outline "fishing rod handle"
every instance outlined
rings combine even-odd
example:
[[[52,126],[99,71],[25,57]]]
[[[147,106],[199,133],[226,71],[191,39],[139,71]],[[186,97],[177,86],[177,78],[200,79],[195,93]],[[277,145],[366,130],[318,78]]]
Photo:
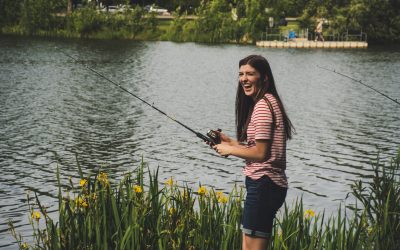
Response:
[[[196,134],[197,138],[198,137],[211,146],[212,146],[216,145],[215,141],[211,138],[198,132]]]

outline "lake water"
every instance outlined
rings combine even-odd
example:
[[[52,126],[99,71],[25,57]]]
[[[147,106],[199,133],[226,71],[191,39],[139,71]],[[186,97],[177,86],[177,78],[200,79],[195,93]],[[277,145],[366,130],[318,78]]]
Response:
[[[344,204],[352,182],[361,179],[368,180],[372,174],[370,165],[380,151],[383,162],[393,156],[400,144],[400,106],[356,82],[317,67],[322,66],[356,78],[400,101],[400,48],[370,48],[363,50],[271,49],[234,45],[209,45],[189,43],[78,40],[67,40],[36,38],[0,37],[0,248],[16,248],[7,229],[7,220],[12,219],[22,235],[30,235],[26,197],[27,192],[37,192],[42,202],[56,210],[55,198],[57,194],[56,171],[58,164],[62,175],[62,182],[67,184],[70,176],[77,182],[76,153],[85,172],[107,169],[113,179],[120,179],[122,174],[135,169],[143,158],[151,169],[160,168],[161,182],[171,177],[196,189],[200,183],[228,192],[237,184],[243,185],[242,167],[244,161],[231,157],[222,159],[190,132],[86,69],[81,63],[77,63],[61,53],[67,53],[113,80],[195,130],[205,133],[211,128],[220,128],[229,135],[234,136],[234,106],[238,75],[238,60],[250,54],[261,54],[269,59],[280,94],[298,134],[288,143],[287,172],[290,187],[287,200],[290,204],[297,197],[303,197],[305,207],[320,211],[335,212],[340,203]]]

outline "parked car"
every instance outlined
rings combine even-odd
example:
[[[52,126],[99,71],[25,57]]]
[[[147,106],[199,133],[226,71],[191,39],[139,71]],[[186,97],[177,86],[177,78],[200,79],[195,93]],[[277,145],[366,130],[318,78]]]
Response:
[[[147,11],[151,13],[155,13],[159,15],[170,15],[170,14],[167,9],[164,9],[159,7],[155,5],[148,5],[144,7]]]
[[[116,13],[121,12],[119,13],[123,12],[123,9],[118,6],[115,6],[111,5],[109,6],[108,7],[108,12],[111,13]],[[103,12],[107,12],[107,7],[105,7],[100,10]]]

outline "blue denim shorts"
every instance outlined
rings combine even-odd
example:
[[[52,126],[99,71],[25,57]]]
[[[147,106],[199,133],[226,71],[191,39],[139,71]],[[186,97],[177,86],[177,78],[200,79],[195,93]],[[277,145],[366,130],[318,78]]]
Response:
[[[253,180],[247,176],[245,181],[247,193],[244,205],[244,209],[242,219],[242,227],[241,225],[242,232],[250,236],[255,237],[267,238],[271,236],[273,221],[278,210],[284,202],[287,192],[287,188],[281,187],[272,182],[268,176],[264,175],[263,177],[257,180]]]

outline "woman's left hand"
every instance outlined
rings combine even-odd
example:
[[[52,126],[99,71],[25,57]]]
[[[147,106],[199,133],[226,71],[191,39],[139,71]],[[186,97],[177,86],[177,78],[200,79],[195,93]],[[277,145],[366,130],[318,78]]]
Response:
[[[232,148],[234,147],[227,144],[218,144],[214,146],[213,147],[213,148],[216,152],[222,156],[229,156],[232,152]]]

